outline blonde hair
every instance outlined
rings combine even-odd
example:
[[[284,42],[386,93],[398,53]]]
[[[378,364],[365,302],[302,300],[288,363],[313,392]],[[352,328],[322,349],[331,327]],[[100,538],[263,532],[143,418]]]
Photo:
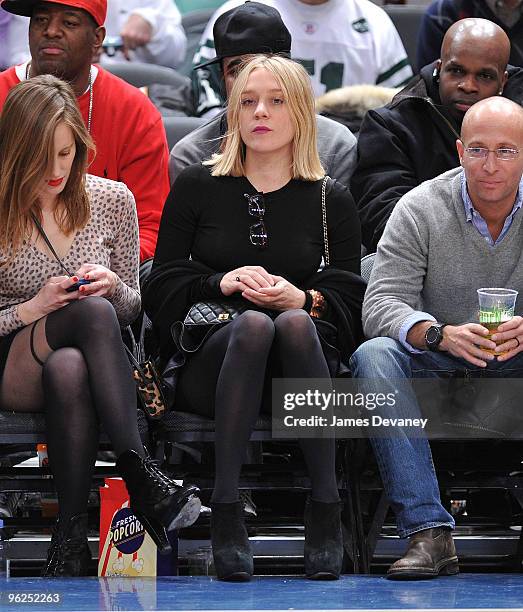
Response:
[[[41,211],[39,205],[39,190],[54,154],[54,136],[57,125],[63,122],[71,129],[75,141],[76,151],[70,174],[64,189],[58,196],[61,214],[55,217],[61,230],[68,234],[85,226],[90,216],[89,200],[85,185],[85,178],[90,154],[94,154],[94,144],[85,126],[72,89],[68,84],[51,75],[41,75],[25,81],[12,88],[7,97],[0,118],[0,228],[0,249],[10,254],[8,261],[12,260],[20,248],[23,240],[32,233],[31,212],[41,220]]]
[[[239,117],[241,109],[241,96],[253,71],[257,69],[266,69],[275,77],[283,93],[284,100],[288,107],[294,131],[291,174],[292,178],[310,181],[318,180],[324,176],[325,172],[320,161],[317,148],[317,134],[314,97],[309,77],[302,65],[283,57],[257,55],[243,66],[234,83],[229,100],[227,112],[228,130],[222,142],[220,152],[203,163],[212,166],[212,176],[244,176],[245,146],[241,138],[239,126]]]

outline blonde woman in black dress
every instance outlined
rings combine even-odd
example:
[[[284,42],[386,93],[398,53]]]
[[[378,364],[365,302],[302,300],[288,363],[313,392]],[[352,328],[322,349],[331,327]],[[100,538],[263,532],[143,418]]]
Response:
[[[321,200],[324,172],[317,153],[314,102],[309,78],[301,66],[285,58],[260,56],[249,62],[237,76],[229,102],[227,121],[229,127],[220,154],[202,164],[189,167],[180,174],[165,205],[151,279],[144,295],[145,305],[162,341],[162,355],[166,360],[175,349],[171,331],[173,322],[183,319],[193,302],[233,297],[242,299],[248,310],[228,324],[217,327],[196,352],[187,355],[177,383],[176,408],[215,418],[216,428],[216,472],[212,503],[211,535],[217,576],[226,580],[248,580],[253,572],[252,556],[238,496],[239,477],[249,438],[260,411],[270,410],[270,382],[272,377],[327,378],[345,371],[344,362],[359,340],[363,284],[360,278],[360,228],[355,205],[346,187],[329,180],[326,201],[331,266],[318,274],[324,252],[324,243]],[[305,509],[305,568],[308,578],[334,579],[339,576],[343,554],[339,499],[335,471],[335,439],[300,439],[300,443],[311,480],[311,494]]]

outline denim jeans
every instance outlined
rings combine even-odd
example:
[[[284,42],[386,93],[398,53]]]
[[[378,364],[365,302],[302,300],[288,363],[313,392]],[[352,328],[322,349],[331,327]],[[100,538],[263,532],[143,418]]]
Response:
[[[391,437],[371,439],[387,496],[396,515],[398,534],[403,538],[423,529],[441,526],[455,527],[453,518],[442,506],[429,443],[425,437],[409,437],[402,431]],[[350,364],[354,378],[396,380],[406,378],[422,378],[447,376],[458,371],[486,370],[494,376],[502,374],[506,377],[523,377],[523,352],[506,362],[491,361],[486,368],[480,368],[447,353],[427,351],[422,353],[409,353],[398,341],[383,337],[370,340],[361,345],[353,355]],[[414,393],[404,397],[402,404],[398,409],[401,417],[420,418],[420,411]]]

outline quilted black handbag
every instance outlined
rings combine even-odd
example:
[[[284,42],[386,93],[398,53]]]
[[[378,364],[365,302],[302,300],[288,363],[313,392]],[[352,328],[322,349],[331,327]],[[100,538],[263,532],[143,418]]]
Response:
[[[214,301],[198,302],[192,305],[187,314],[184,320],[184,326],[224,324],[231,321],[247,310],[247,305],[237,300],[221,300],[219,301]]]
[[[173,338],[178,348],[185,352],[191,353],[197,351],[216,327],[232,321],[248,309],[248,305],[236,299],[225,299],[213,301],[197,302],[191,306],[183,322],[175,322],[171,329]]]

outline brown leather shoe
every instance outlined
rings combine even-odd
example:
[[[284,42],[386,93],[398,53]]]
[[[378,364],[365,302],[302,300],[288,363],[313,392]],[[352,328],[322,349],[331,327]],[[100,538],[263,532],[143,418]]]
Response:
[[[401,580],[399,579],[409,580],[433,578],[439,575],[451,575],[459,573],[458,560],[450,529],[438,527],[424,530],[411,535],[409,546],[404,556],[393,564],[387,572],[387,578]]]

